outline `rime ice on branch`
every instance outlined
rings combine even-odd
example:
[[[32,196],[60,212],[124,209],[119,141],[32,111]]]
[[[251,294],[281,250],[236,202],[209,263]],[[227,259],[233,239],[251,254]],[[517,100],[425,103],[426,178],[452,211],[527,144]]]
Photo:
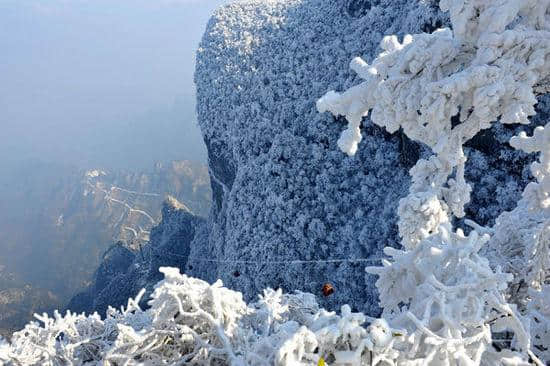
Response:
[[[550,76],[549,58],[550,48],[550,23],[548,19],[548,1],[522,1],[516,0],[496,1],[479,0],[475,1],[441,1],[441,9],[450,11],[454,31],[442,29],[430,34],[407,35],[400,44],[395,36],[386,37],[381,45],[383,52],[369,65],[359,58],[353,60],[350,67],[365,81],[341,94],[331,91],[316,103],[320,112],[327,111],[347,117],[348,124],[339,141],[339,148],[353,156],[361,139],[359,126],[362,118],[370,112],[372,121],[392,133],[401,128],[410,138],[428,145],[435,154],[428,160],[421,159],[411,171],[413,182],[408,196],[399,203],[399,227],[404,247],[411,248],[449,222],[451,216],[464,217],[464,204],[469,203],[471,187],[464,180],[464,166],[466,159],[463,150],[464,143],[499,119],[501,123],[528,123],[528,117],[534,114],[535,95],[533,87]]]
[[[407,35],[400,44],[395,36],[386,37],[381,45],[383,52],[369,65],[358,57],[351,62],[351,67],[364,82],[340,94],[332,91],[318,101],[317,110],[347,117],[348,124],[339,141],[339,148],[353,156],[361,139],[360,122],[370,111],[372,121],[392,133],[402,129],[408,137],[428,145],[435,154],[427,160],[421,159],[410,171],[412,182],[408,196],[399,202],[399,229],[405,253],[387,249],[394,259],[382,268],[368,268],[380,276],[377,285],[385,314],[396,325],[403,325],[403,319],[407,317],[415,323],[409,330],[432,339],[426,349],[416,348],[418,355],[438,356],[449,361],[460,353],[466,363],[503,362],[504,356],[495,354],[490,341],[492,333],[508,329],[515,334],[515,348],[529,353],[532,345],[524,329],[530,329],[511,300],[520,306],[530,320],[535,352],[548,361],[548,317],[529,314],[524,307],[535,297],[540,308],[542,289],[550,273],[549,229],[550,185],[550,126],[537,128],[532,139],[523,134],[511,140],[511,146],[529,152],[541,152],[540,161],[533,164],[532,171],[537,181],[528,185],[516,210],[502,214],[493,230],[471,223],[475,230],[455,254],[443,260],[456,241],[465,239],[460,229],[455,235],[451,224],[453,217],[464,217],[464,205],[469,203],[471,188],[464,178],[465,157],[463,144],[495,122],[529,124],[528,117],[535,114],[535,92],[547,89],[550,73],[550,1],[526,0],[473,1],[441,0],[440,7],[450,12],[453,30],[441,29],[431,34]],[[490,237],[478,237],[476,231],[495,233],[488,250],[501,255],[503,268],[515,276],[500,277],[499,291],[488,299],[487,289],[475,288],[500,272],[498,265],[494,275],[488,261],[477,254]],[[453,297],[462,291],[461,300],[471,291],[474,299],[470,305],[476,321],[463,319]],[[518,300],[511,295],[510,286],[502,286],[513,280],[528,284],[531,293]],[[466,341],[472,334],[467,325],[488,331],[484,342],[482,336]],[[476,261],[481,272],[471,268],[458,278],[453,276]],[[460,344],[453,357],[440,353],[455,348],[448,343]],[[412,312],[425,310],[426,320],[420,321]],[[432,265],[419,267],[424,261]],[[503,320],[491,320],[494,315]]]

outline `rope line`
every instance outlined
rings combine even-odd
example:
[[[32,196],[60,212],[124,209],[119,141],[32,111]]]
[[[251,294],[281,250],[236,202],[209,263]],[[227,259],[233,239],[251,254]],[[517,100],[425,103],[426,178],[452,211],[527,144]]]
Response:
[[[194,258],[175,253],[170,252],[166,251],[161,252],[158,248],[150,248],[154,251],[160,254],[165,254],[172,255],[177,257],[186,258],[190,262],[201,262],[220,263],[243,264],[304,264],[327,263],[377,263],[383,260],[381,258],[369,258],[347,259],[339,259],[317,260],[283,260],[261,261],[239,260],[222,260],[210,259]]]
[[[319,260],[297,260],[283,261],[279,260],[275,261],[258,261],[236,260],[232,261],[224,260],[200,259],[196,258],[189,258],[188,261],[207,262],[222,263],[245,264],[303,264],[326,263],[335,263],[354,262],[352,263],[367,262],[372,263],[381,261],[381,259],[363,259],[365,258],[357,259],[341,259]]]

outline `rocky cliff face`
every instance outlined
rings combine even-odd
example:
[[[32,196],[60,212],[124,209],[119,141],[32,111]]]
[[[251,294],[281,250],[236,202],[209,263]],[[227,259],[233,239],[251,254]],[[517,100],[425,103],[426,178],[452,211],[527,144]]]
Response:
[[[365,266],[379,263],[383,246],[399,246],[396,212],[399,199],[406,194],[410,182],[408,171],[418,158],[429,154],[427,148],[411,141],[399,133],[391,135],[372,124],[367,117],[363,122],[363,140],[356,155],[350,158],[339,151],[336,142],[346,122],[317,112],[315,103],[328,89],[343,90],[359,82],[347,65],[354,56],[373,59],[383,35],[430,32],[449,23],[433,0],[271,0],[246,0],[232,3],[218,10],[209,23],[197,55],[198,117],[208,151],[213,204],[206,222],[191,215],[174,201],[166,204],[160,225],[152,231],[151,242],[130,265],[104,281],[103,269],[98,270],[94,287],[71,302],[72,310],[105,310],[107,304],[119,306],[145,286],[149,291],[156,280],[158,265],[175,265],[190,275],[211,281],[221,278],[228,287],[241,291],[250,299],[267,287],[306,291],[319,295],[322,305],[335,310],[345,303],[373,315],[378,312],[375,278],[365,273]],[[498,125],[468,143],[468,178],[476,187],[467,215],[482,224],[491,223],[501,211],[512,209],[529,178],[528,166],[533,158],[508,147],[507,142],[517,128]],[[534,125],[543,124],[550,111],[549,95],[541,97]],[[336,289],[332,295],[324,298],[320,290],[328,282]]]
[[[320,294],[323,284],[332,283],[335,293],[323,299],[322,305],[334,309],[346,302],[372,315],[378,311],[373,277],[365,274],[364,266],[378,263],[383,246],[399,246],[396,222],[398,200],[406,194],[410,181],[407,171],[419,157],[428,154],[426,148],[410,141],[400,134],[390,135],[365,118],[363,122],[363,140],[356,155],[350,158],[339,151],[336,143],[345,122],[317,112],[314,102],[328,90],[342,90],[359,83],[348,64],[356,55],[370,61],[379,50],[378,45],[384,35],[429,32],[448,24],[448,19],[441,13],[436,0],[272,0],[248,0],[233,3],[219,10],[210,21],[198,52],[196,76],[199,121],[208,149],[214,205],[206,229],[192,244],[187,273],[210,281],[221,278],[225,284],[252,297],[266,287],[282,287],[285,291],[300,290]],[[468,177],[477,187],[467,213],[482,224],[489,223],[503,210],[512,208],[529,177],[527,166],[531,158],[505,147],[513,128],[498,126],[469,143]],[[550,110],[547,96],[543,96],[538,108],[542,116]],[[360,262],[356,259],[369,259],[371,263]]]

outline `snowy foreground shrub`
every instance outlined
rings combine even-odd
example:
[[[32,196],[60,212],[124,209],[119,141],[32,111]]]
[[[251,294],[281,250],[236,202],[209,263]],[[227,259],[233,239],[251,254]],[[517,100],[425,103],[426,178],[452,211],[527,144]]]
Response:
[[[270,365],[315,365],[322,355],[329,363],[359,365],[399,357],[400,353],[392,349],[396,340],[403,334],[392,330],[384,320],[376,319],[368,329],[361,326],[368,319],[362,314],[352,312],[348,306],[344,306],[340,316],[319,308],[313,295],[302,293],[283,295],[282,291],[266,290],[256,303],[248,305],[242,301],[242,294],[224,288],[219,281],[212,285],[180,274],[177,268],[160,268],[166,278],[157,284],[150,301],[151,308],[143,312],[138,305],[140,295],[134,300],[130,299],[126,308],[119,311],[111,308],[103,321],[97,315],[87,316],[68,313],[63,317],[56,313],[54,318],[38,317],[44,324],[32,323],[13,336],[11,346],[6,343],[0,345],[0,359],[11,364],[63,365],[82,364],[129,365],[136,364]]]
[[[389,253],[404,267],[390,270],[407,287],[380,289],[396,301],[387,304],[387,316],[402,327],[394,330],[385,319],[369,319],[361,313],[352,313],[348,305],[341,308],[341,315],[320,309],[313,295],[304,293],[284,294],[280,291],[266,290],[256,303],[246,305],[240,293],[224,288],[219,281],[212,285],[179,273],[175,268],[160,268],[166,278],[157,284],[147,310],[140,309],[138,305],[142,293],[121,310],[110,309],[104,321],[97,315],[55,314],[54,318],[37,317],[44,324],[32,323],[14,335],[11,344],[0,344],[0,360],[10,365],[69,365],[74,364],[133,365],[137,364],[178,365],[316,365],[322,357],[330,365],[368,365],[481,364],[523,364],[522,353],[506,350],[498,354],[491,346],[491,326],[515,331],[517,350],[525,350],[529,341],[513,308],[503,302],[500,292],[506,286],[505,275],[491,271],[486,260],[476,254],[480,242],[474,233],[467,237],[443,234],[410,253],[395,252]],[[406,300],[409,295],[415,296],[407,311],[395,312],[397,302]],[[364,327],[366,320],[372,320],[370,327]],[[445,270],[441,263],[448,263],[449,271]],[[452,243],[447,249],[441,242]],[[445,285],[449,281],[456,285]]]
[[[0,344],[0,359],[10,364],[96,364],[313,365],[317,364],[342,365],[519,365],[550,363],[550,124],[536,129],[532,138],[523,133],[511,140],[512,147],[541,155],[531,168],[535,181],[529,184],[515,210],[502,214],[491,229],[466,220],[472,229],[467,235],[452,223],[464,216],[472,187],[464,179],[465,156],[462,144],[495,122],[529,124],[528,117],[534,114],[535,94],[550,91],[550,0],[440,0],[441,9],[449,11],[454,29],[405,37],[402,44],[393,35],[382,42],[383,53],[370,65],[358,58],[350,64],[364,82],[343,93],[330,92],[318,101],[318,109],[347,117],[349,125],[339,141],[340,149],[353,156],[361,139],[360,122],[370,111],[372,121],[392,132],[402,129],[409,137],[430,147],[434,156],[419,160],[410,172],[413,180],[409,193],[399,204],[399,227],[403,250],[386,247],[383,267],[369,267],[366,271],[376,274],[383,318],[374,320],[343,305],[340,315],[320,308],[312,294],[300,293],[283,295],[281,291],[266,290],[256,303],[245,304],[240,293],[225,289],[219,281],[212,285],[180,274],[177,269],[161,268],[166,278],[157,284],[147,311],[138,307],[140,295],[120,311],[110,309],[104,321],[98,317],[71,314],[39,317],[43,324],[33,323],[14,335],[11,344]]]

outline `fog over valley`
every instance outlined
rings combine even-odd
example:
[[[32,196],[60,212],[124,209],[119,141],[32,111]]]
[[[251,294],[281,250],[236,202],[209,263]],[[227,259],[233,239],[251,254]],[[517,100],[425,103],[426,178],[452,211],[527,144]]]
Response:
[[[210,14],[223,1],[83,0],[1,0],[0,5],[0,82],[0,244],[0,334],[8,335],[32,319],[32,313],[64,308],[71,297],[88,287],[105,252],[118,242],[134,251],[148,240],[149,231],[161,220],[162,202],[168,194],[179,200],[196,214],[206,216],[211,203],[205,146],[196,119],[193,75],[196,50]],[[91,171],[102,172],[99,176],[89,177]]]

